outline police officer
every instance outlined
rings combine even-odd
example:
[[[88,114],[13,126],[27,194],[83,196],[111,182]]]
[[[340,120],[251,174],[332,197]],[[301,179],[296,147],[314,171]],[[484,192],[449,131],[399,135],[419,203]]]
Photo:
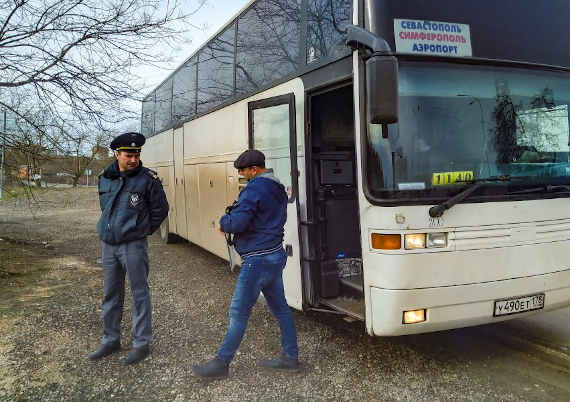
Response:
[[[278,358],[264,361],[263,365],[268,368],[286,370],[299,370],[298,349],[295,324],[285,298],[282,276],[287,257],[283,247],[284,225],[286,220],[287,196],[284,187],[269,169],[265,169],[265,156],[259,150],[246,150],[235,160],[234,166],[249,182],[240,194],[236,206],[220,219],[220,232],[234,233],[234,245],[242,260],[242,267],[239,274],[229,312],[230,320],[226,335],[214,359],[192,367],[195,374],[201,377],[222,378],[228,376],[228,368],[242,340],[252,308],[262,291],[273,316],[277,318],[281,333],[282,355]]]
[[[120,347],[120,328],[124,301],[125,273],[129,278],[132,300],[132,329],[133,347],[123,362],[126,366],[135,363],[147,357],[150,353],[149,346],[151,339],[151,303],[147,279],[149,270],[146,237],[155,231],[168,214],[169,207],[161,182],[154,171],[144,167],[140,159],[141,148],[145,142],[145,137],[138,133],[129,132],[116,137],[110,144],[117,160],[105,169],[99,177],[99,197],[102,214],[97,226],[98,232],[102,242],[102,254],[104,293],[102,306],[103,326],[103,335],[100,347],[88,356],[89,360],[95,360],[118,351]]]

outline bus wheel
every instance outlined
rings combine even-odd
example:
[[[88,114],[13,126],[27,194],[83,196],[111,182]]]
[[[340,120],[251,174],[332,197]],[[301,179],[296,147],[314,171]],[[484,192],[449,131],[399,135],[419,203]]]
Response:
[[[168,218],[166,218],[162,223],[160,226],[160,237],[162,241],[163,244],[170,244],[175,242],[176,240],[176,235],[172,233],[169,232],[169,225]]]

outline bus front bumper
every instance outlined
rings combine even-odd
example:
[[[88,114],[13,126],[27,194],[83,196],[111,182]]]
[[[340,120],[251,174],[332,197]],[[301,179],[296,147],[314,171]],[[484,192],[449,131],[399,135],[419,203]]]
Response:
[[[393,290],[369,286],[370,291],[372,326],[369,330],[373,335],[382,336],[402,335],[443,330],[492,323],[517,318],[521,318],[529,315],[570,306],[570,270],[521,278],[465,285],[406,290]],[[495,301],[532,295],[545,294],[543,309],[507,315],[494,316]],[[426,321],[414,324],[403,324],[403,312],[418,309],[426,309]]]

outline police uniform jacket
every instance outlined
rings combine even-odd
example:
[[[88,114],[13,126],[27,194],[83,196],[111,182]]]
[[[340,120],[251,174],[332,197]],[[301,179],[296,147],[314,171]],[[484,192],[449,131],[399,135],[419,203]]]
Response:
[[[155,172],[142,166],[142,161],[137,168],[129,171],[120,172],[118,162],[116,161],[107,167],[99,177],[99,183],[98,187],[100,203],[102,214],[97,226],[98,232],[102,241],[115,245],[135,240],[142,239],[151,234],[157,229],[168,214],[169,206],[162,185]]]

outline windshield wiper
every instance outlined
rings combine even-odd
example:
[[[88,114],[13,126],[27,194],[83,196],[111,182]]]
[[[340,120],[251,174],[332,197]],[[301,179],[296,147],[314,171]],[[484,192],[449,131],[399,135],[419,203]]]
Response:
[[[570,192],[570,185],[550,185],[549,184],[536,187],[530,188],[522,190],[505,193],[507,195],[524,194],[544,192],[548,193],[553,192],[566,192],[566,191]]]
[[[435,218],[441,217],[444,212],[465,199],[478,189],[483,186],[488,182],[503,181],[510,181],[512,176],[506,175],[502,176],[495,176],[465,181],[469,186],[452,197],[451,198],[436,206],[434,206],[429,209],[429,213],[430,217]],[[461,181],[457,181],[456,183],[461,183]]]

